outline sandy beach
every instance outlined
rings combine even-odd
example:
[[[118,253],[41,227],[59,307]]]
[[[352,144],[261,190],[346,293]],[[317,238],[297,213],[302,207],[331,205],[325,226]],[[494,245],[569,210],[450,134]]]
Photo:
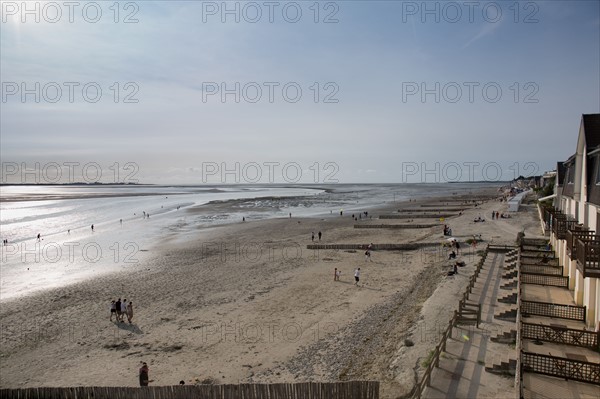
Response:
[[[199,230],[192,239],[183,240],[173,235],[149,250],[150,260],[123,271],[1,303],[0,387],[6,388],[46,386],[136,386],[140,361],[148,362],[153,385],[208,383],[330,381],[360,379],[382,380],[382,398],[396,398],[411,391],[422,360],[439,339],[435,328],[446,326],[478,258],[477,252],[490,242],[511,244],[520,230],[535,234],[540,228],[532,209],[513,215],[512,219],[490,220],[491,210],[506,211],[506,204],[493,199],[439,223],[440,227],[416,229],[355,229],[354,224],[435,223],[435,219],[383,220],[376,217],[403,208],[414,208],[428,201],[394,203],[385,208],[368,211],[372,219],[354,221],[349,214],[333,214],[318,218],[283,218],[251,221]],[[323,232],[321,243],[395,243],[428,242],[441,244],[415,251],[374,251],[369,262],[361,250],[308,250],[312,233]],[[443,222],[449,224],[461,245],[461,257],[466,263],[457,276],[448,277],[447,251],[441,247]],[[133,324],[109,321],[110,300],[120,298],[134,302]],[[464,242],[479,233],[484,241],[475,249]],[[360,285],[354,286],[354,269],[361,267]],[[334,267],[342,271],[340,281],[333,281]],[[486,219],[485,223],[472,222],[478,215]],[[494,197],[498,193],[488,189],[487,194]]]

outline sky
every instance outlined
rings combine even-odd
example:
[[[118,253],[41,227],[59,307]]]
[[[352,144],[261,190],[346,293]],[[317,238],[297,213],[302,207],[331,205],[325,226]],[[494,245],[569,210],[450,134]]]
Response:
[[[2,84],[0,118],[1,182],[77,182],[182,184],[237,183],[401,183],[489,180],[496,181],[545,173],[574,153],[582,114],[600,113],[600,1],[403,2],[399,1],[258,1],[254,2],[170,1],[26,1],[1,2],[0,49],[0,75]]]

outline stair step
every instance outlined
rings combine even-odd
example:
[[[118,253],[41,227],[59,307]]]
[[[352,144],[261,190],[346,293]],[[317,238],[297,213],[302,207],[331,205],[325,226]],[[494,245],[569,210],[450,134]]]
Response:
[[[488,372],[498,374],[504,374],[515,375],[516,367],[517,363],[516,358],[516,354],[496,353],[491,353],[487,355],[486,354],[485,369]]]
[[[512,304],[516,304],[517,302],[517,293],[511,293],[511,294],[501,297],[498,298],[498,301],[504,303]]]
[[[516,341],[517,332],[516,329],[509,329],[498,332],[495,336],[490,337],[490,340],[494,342],[508,344],[514,344]]]
[[[502,320],[512,321],[516,321],[517,309],[515,308],[510,308],[508,309],[495,314],[494,318]]]
[[[502,275],[502,278],[505,279],[509,279],[514,278],[518,276],[518,271],[516,270],[514,270],[510,272]]]

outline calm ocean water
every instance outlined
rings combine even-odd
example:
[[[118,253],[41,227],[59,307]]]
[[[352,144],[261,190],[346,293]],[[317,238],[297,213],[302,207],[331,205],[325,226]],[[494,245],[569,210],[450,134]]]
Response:
[[[168,238],[176,238],[197,233],[199,228],[241,221],[243,216],[248,221],[276,217],[328,215],[342,209],[346,212],[366,210],[386,203],[405,201],[409,198],[463,194],[485,187],[494,187],[498,184],[383,184],[379,185],[351,184],[308,186],[247,185],[231,186],[0,186],[0,236],[10,243],[2,248],[0,271],[0,301],[37,291],[72,283],[104,273],[110,273],[140,265],[149,254],[152,246]]]

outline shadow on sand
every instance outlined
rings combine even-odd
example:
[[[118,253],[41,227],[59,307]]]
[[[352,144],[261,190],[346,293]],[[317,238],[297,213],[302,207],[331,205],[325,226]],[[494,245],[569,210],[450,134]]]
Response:
[[[143,331],[135,324],[130,324],[126,322],[113,322],[114,325],[118,328],[122,330],[128,331],[135,334],[143,334]]]

